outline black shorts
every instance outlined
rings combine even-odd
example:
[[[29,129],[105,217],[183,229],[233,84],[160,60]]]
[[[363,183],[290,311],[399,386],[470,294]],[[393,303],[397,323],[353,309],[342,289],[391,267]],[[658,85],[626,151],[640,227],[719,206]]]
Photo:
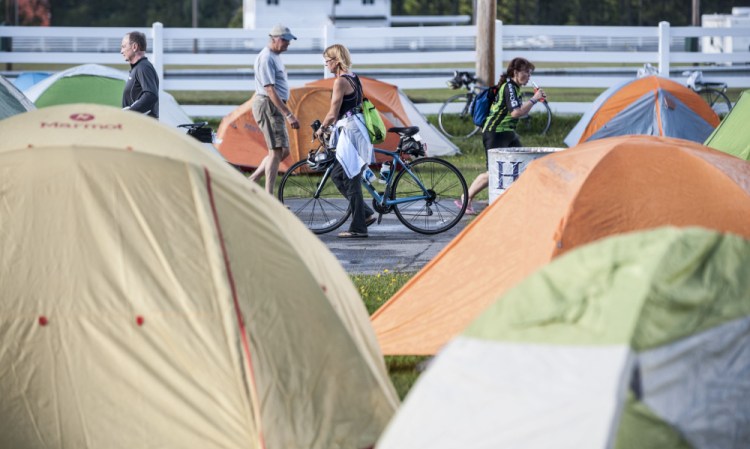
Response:
[[[490,149],[501,148],[522,147],[519,136],[518,136],[515,131],[505,131],[501,132],[485,131],[482,136],[485,149],[487,170],[489,169],[488,162],[488,157],[487,153]]]

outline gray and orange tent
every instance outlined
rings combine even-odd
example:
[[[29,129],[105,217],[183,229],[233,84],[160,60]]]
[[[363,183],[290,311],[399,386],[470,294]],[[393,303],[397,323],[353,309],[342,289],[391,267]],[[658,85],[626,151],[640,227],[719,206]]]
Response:
[[[637,134],[680,138],[700,143],[704,142],[719,123],[719,118],[709,105],[697,94],[686,87],[666,78],[652,75],[621,83],[608,89],[599,96],[563,141],[570,147],[586,141],[616,136]]]
[[[423,141],[427,142],[427,153],[433,155],[450,155],[459,153],[457,147],[434,130],[408,99],[395,86],[365,77],[360,77],[365,96],[369,98],[377,108],[387,128],[418,125]],[[255,168],[268,153],[264,138],[252,114],[252,97],[223,119],[217,131],[218,149],[228,162],[242,168]],[[301,126],[296,130],[288,128],[290,139],[290,156],[281,163],[280,170],[284,171],[296,162],[306,157],[310,149],[317,148],[317,142],[313,142],[310,124],[316,120],[322,120],[328,112],[334,78],[329,78],[309,83],[305,86],[291,89],[288,107],[296,114]],[[395,150],[398,143],[398,136],[389,132],[386,141],[376,146],[386,150]]]
[[[682,139],[647,136],[624,136],[588,142],[562,152],[551,154],[531,162],[518,180],[391,298],[372,315],[371,319],[384,354],[434,355],[449,339],[458,334],[494,300],[536,270],[567,251],[608,236],[669,225],[680,227],[697,226],[750,237],[750,164],[735,157]]]

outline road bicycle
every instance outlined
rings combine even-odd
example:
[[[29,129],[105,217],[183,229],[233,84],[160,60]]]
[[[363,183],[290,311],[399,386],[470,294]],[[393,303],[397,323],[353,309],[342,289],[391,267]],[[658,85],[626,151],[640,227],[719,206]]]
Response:
[[[448,137],[461,138],[468,138],[480,132],[480,127],[474,125],[471,110],[477,95],[488,87],[476,86],[477,78],[468,72],[455,71],[453,77],[446,83],[453,89],[465,88],[466,92],[452,96],[442,104],[438,112],[438,122],[440,130]],[[520,132],[536,132],[542,135],[546,134],[551,124],[552,114],[547,101],[540,101],[532,108],[534,112],[519,118],[518,128]],[[522,101],[527,101],[533,97],[533,92],[522,92]]]
[[[718,115],[727,115],[733,107],[731,102],[726,94],[727,84],[723,82],[707,82],[703,80],[702,71],[687,71],[682,74],[687,76],[686,85],[701,96]]]
[[[465,202],[459,209],[454,202],[468,196],[466,181],[458,169],[448,162],[438,158],[426,157],[424,146],[418,134],[419,127],[391,127],[388,132],[397,133],[400,137],[396,152],[375,148],[374,152],[388,156],[391,169],[383,178],[384,185],[371,184],[363,180],[362,186],[372,198],[372,205],[380,223],[383,214],[395,213],[400,222],[413,231],[424,234],[435,234],[447,231],[460,221],[466,209]],[[320,148],[311,151],[307,159],[297,162],[284,175],[279,186],[278,197],[310,230],[317,234],[327,233],[340,227],[351,215],[348,199],[338,190],[331,178],[331,173],[336,163],[335,149],[323,144]]]

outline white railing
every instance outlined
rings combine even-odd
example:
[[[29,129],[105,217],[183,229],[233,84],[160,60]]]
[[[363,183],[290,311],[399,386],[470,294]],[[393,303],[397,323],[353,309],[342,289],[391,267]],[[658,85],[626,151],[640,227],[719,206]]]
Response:
[[[695,65],[731,68],[732,74],[724,73],[716,77],[731,87],[750,88],[750,51],[726,53],[695,52],[687,51],[690,42],[729,37],[750,40],[750,28],[672,27],[664,21],[657,27],[539,26],[504,25],[499,21],[496,25],[495,48],[496,74],[513,58],[521,55],[540,66],[551,65],[564,68],[560,70],[538,70],[534,77],[537,83],[546,87],[573,88],[587,87],[604,88],[634,77],[636,68],[650,63],[663,75],[684,83],[681,69]],[[327,24],[321,27],[294,29],[297,38],[283,58],[291,74],[290,85],[297,86],[325,76],[321,53],[330,43],[341,43],[349,47],[358,71],[375,71],[379,78],[405,89],[436,88],[444,87],[451,68],[472,70],[476,59],[476,26],[392,27],[340,28]],[[162,78],[162,88],[169,91],[188,90],[241,91],[252,92],[252,65],[255,55],[268,41],[266,30],[187,28],[165,28],[158,22],[150,28],[135,28],[149,36],[150,56]],[[13,27],[0,25],[0,64],[59,64],[72,65],[94,63],[126,66],[118,52],[122,36],[134,28]],[[189,74],[184,70],[185,66],[195,68]],[[709,71],[705,78],[713,80]],[[596,67],[590,71],[581,67]]]

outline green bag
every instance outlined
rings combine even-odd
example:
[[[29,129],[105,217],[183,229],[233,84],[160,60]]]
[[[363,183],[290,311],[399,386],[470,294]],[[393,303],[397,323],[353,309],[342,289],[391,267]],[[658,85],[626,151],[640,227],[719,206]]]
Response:
[[[385,139],[386,131],[385,125],[379,113],[376,108],[369,99],[364,98],[362,102],[362,107],[365,127],[367,128],[371,143],[376,144],[382,143]]]

